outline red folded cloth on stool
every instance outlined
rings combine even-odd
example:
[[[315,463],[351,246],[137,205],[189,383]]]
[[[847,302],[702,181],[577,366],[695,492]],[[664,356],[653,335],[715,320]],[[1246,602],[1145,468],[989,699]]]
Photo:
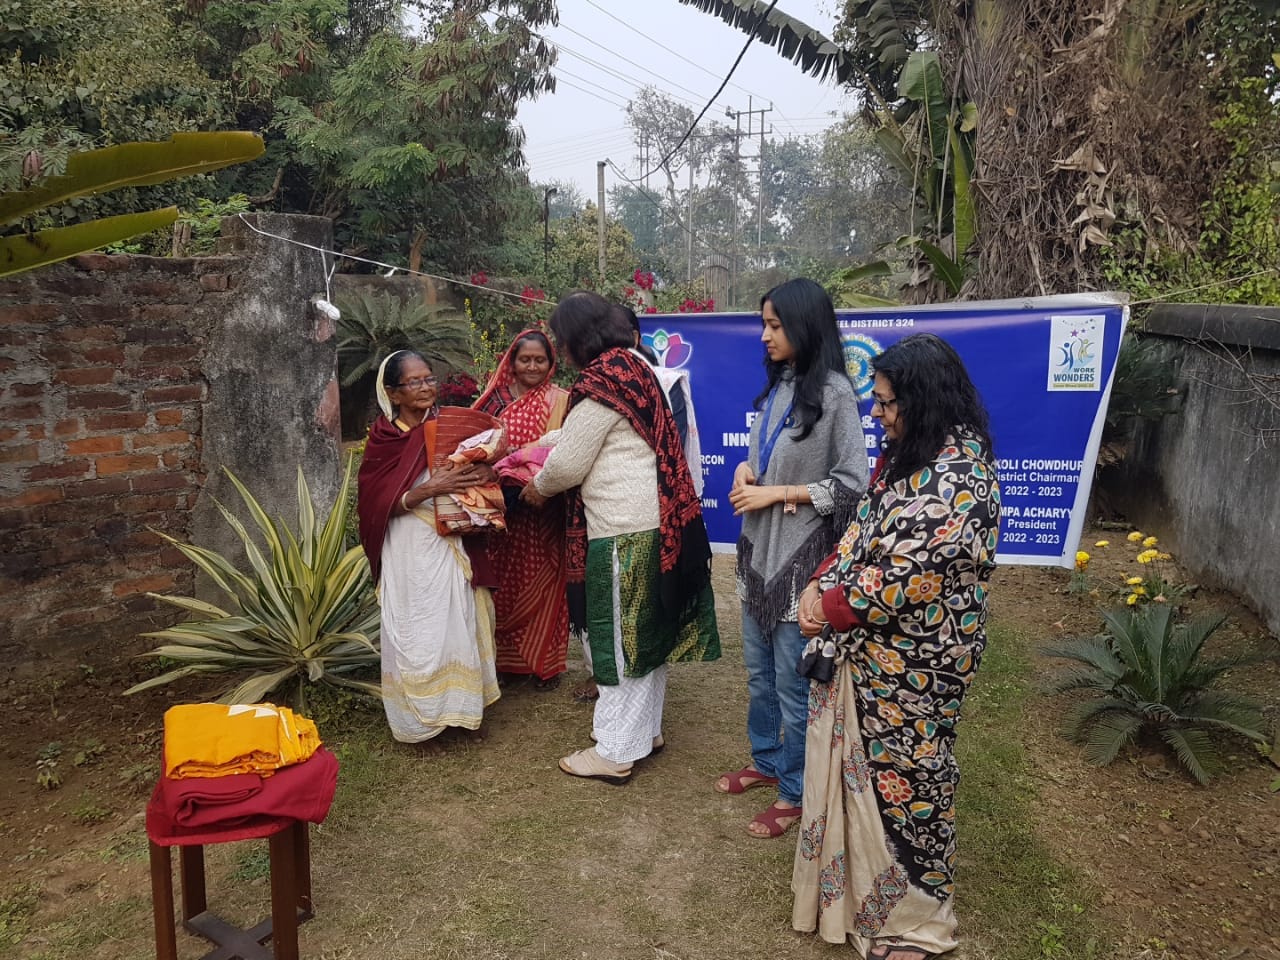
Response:
[[[280,769],[266,779],[254,774],[240,774],[217,778],[178,780],[161,777],[146,808],[146,824],[149,837],[161,846],[222,842],[268,836],[299,820],[320,823],[327,815],[336,789],[338,761],[330,751],[320,746],[309,760]]]

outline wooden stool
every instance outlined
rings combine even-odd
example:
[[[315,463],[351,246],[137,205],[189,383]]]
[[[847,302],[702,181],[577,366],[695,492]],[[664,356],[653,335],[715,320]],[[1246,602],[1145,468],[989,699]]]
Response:
[[[305,821],[294,821],[268,837],[270,862],[271,916],[250,929],[238,929],[207,910],[203,844],[179,845],[179,863],[183,927],[217,944],[217,948],[204,956],[203,960],[299,960],[298,925],[313,917],[310,868],[309,827]],[[177,960],[176,932],[170,847],[149,841],[157,960]],[[269,938],[272,942],[270,952],[263,945]]]

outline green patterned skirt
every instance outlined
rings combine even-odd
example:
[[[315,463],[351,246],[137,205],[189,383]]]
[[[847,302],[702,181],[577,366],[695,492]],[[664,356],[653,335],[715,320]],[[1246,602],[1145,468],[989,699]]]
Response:
[[[663,610],[659,597],[659,530],[653,530],[589,540],[585,576],[588,629],[594,676],[600,684],[617,685],[620,676],[636,678],[645,676],[664,663],[716,660],[721,655],[713,592],[709,582],[683,616],[673,617]],[[617,664],[615,639],[620,636],[624,664]]]

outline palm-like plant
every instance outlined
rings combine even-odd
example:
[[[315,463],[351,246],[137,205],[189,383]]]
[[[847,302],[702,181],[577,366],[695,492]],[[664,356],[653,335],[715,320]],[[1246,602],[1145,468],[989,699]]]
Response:
[[[454,370],[466,370],[472,361],[470,325],[464,313],[449,305],[427,304],[417,299],[407,301],[385,291],[354,290],[338,296],[337,305],[341,313],[337,351],[341,386],[350,387],[375,370],[385,356],[396,350],[413,349],[422,354],[434,368],[438,365]]]
[[[1246,697],[1213,687],[1228,670],[1264,658],[1260,656],[1240,655],[1209,660],[1201,656],[1204,644],[1226,617],[1212,612],[1183,623],[1174,622],[1175,610],[1170,604],[1151,604],[1138,609],[1121,608],[1103,613],[1108,632],[1096,637],[1075,640],[1047,648],[1047,655],[1074,661],[1076,665],[1050,685],[1054,694],[1078,689],[1093,691],[1100,696],[1079,705],[1067,716],[1067,736],[1084,746],[1085,758],[1098,765],[1108,765],[1124,747],[1142,736],[1154,735],[1174,750],[1183,767],[1203,784],[1220,765],[1211,734],[1232,733],[1260,742],[1265,739],[1260,705]]]
[[[250,569],[241,571],[220,554],[165,536],[234,601],[234,612],[191,597],[150,595],[196,615],[192,620],[146,635],[166,642],[144,655],[176,662],[180,665],[125,691],[131,694],[198,674],[249,674],[219,691],[222,703],[257,702],[292,680],[296,683],[294,705],[304,708],[306,684],[317,683],[349,688],[380,697],[380,684],[359,679],[358,674],[379,666],[379,611],[366,558],[359,546],[347,549],[344,537],[355,458],[348,461],[342,487],[326,520],[319,525],[309,489],[300,469],[298,476],[298,512],[296,533],[281,519],[271,520],[237,477],[227,472],[267,545],[264,554],[241,521],[219,503],[220,512],[242,540]]]
[[[378,366],[387,355],[402,348],[415,350],[424,356],[441,379],[451,371],[470,371],[474,367],[470,324],[465,314],[447,305],[427,304],[418,299],[407,301],[387,292],[356,289],[338,296],[336,304],[340,311],[337,352],[340,384],[342,388],[343,435],[350,438],[362,436],[375,409],[374,400],[375,379]]]

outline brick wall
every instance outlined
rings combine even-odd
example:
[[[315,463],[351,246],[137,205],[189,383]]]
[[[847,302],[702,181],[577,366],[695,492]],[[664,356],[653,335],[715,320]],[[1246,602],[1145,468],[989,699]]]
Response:
[[[52,658],[73,662],[98,650],[144,649],[137,632],[173,622],[174,610],[147,597],[146,593],[192,593],[194,571],[183,556],[154,530],[235,556],[240,545],[213,503],[239,504],[220,467],[233,468],[272,515],[295,515],[295,472],[301,464],[324,509],[338,488],[338,433],[333,328],[320,320],[307,299],[324,288],[323,264],[312,251],[253,233],[248,224],[324,247],[332,243],[329,222],[318,218],[263,215],[223,223],[227,256],[175,259],[89,254],[60,265],[0,280],[0,673],[41,671]]]
[[[201,367],[210,321],[226,307],[230,258],[172,260],[88,254],[53,268],[0,281],[0,535],[5,543],[0,550],[0,651],[20,659],[53,646],[71,655],[90,642],[131,635],[165,617],[145,592],[189,591],[193,575],[184,557],[149,528],[185,538],[189,513],[203,480],[200,451],[202,404],[206,390]]]

